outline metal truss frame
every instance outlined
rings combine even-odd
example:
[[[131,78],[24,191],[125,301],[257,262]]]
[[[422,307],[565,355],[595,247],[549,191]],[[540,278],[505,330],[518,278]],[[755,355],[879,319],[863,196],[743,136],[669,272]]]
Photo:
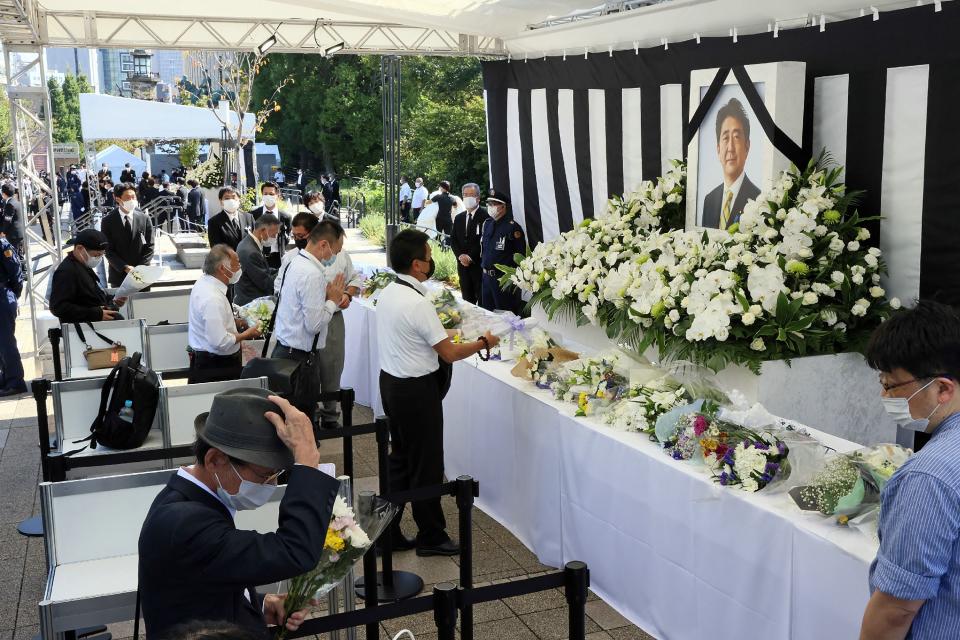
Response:
[[[457,33],[435,28],[371,22],[294,19],[286,20],[220,17],[199,17],[168,15],[132,15],[120,13],[38,9],[39,40],[45,45],[68,47],[180,49],[185,50],[253,50],[272,36],[277,39],[270,52],[324,53],[327,48],[343,43],[342,54],[362,54],[506,57],[506,51],[502,39]],[[17,2],[21,0],[0,0],[0,2]]]
[[[8,46],[3,49],[11,117],[11,134],[14,142],[16,169],[23,215],[23,239],[24,265],[34,338],[34,355],[39,354],[38,310],[47,308],[46,290],[51,277],[62,257],[62,242],[60,226],[60,213],[54,169],[51,108],[40,46],[26,47]],[[35,54],[36,58],[23,64],[21,68],[13,68],[12,53]],[[41,155],[50,181],[49,185],[40,177],[35,159]],[[34,214],[30,210],[30,203],[24,196],[31,192],[38,200],[38,209]],[[31,76],[39,78],[39,84],[31,83]],[[22,64],[25,56],[21,55],[19,59]]]

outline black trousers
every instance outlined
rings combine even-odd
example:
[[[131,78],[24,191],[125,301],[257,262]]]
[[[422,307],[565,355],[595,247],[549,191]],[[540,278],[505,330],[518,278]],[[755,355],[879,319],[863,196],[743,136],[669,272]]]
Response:
[[[207,382],[214,382],[239,379],[242,371],[242,358],[240,350],[234,355],[225,356],[202,351],[192,351],[189,358],[190,362],[188,377],[188,384]]]
[[[466,301],[476,305],[480,304],[482,289],[482,277],[483,273],[479,264],[475,262],[466,267],[458,262],[458,272],[462,297]]]
[[[437,485],[443,483],[443,410],[437,376],[433,374],[416,378],[397,378],[381,370],[379,381],[382,402],[390,423],[391,438],[390,467],[390,492]],[[440,498],[412,503],[413,516],[418,528],[417,545],[430,546],[447,541],[446,524]]]
[[[400,203],[400,210],[401,220],[405,222],[416,222],[411,217],[411,202]]]

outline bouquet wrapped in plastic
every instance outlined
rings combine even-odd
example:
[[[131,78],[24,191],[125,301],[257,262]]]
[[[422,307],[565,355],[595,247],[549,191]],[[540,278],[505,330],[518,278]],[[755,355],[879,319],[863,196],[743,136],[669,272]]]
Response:
[[[451,329],[458,327],[462,320],[459,305],[453,294],[449,289],[443,288],[430,293],[429,298],[434,306],[444,328]]]
[[[634,431],[653,435],[657,418],[669,411],[680,406],[687,405],[692,399],[684,387],[668,376],[661,377],[639,385],[631,385],[623,398],[604,414],[603,421],[615,429],[622,431]]]
[[[393,271],[387,270],[380,270],[375,272],[364,280],[362,294],[364,298],[370,298],[388,285],[396,280],[396,275]]]
[[[556,374],[556,367],[562,364],[579,358],[579,354],[560,347],[543,329],[534,329],[531,336],[532,340],[520,353],[516,364],[511,371],[514,376],[531,380],[540,388],[548,389]]]
[[[880,444],[831,457],[808,484],[794,487],[789,492],[795,503],[804,511],[818,511],[827,516],[834,516],[839,524],[847,525],[851,519],[861,517],[879,508],[881,492],[889,479],[912,454],[910,450],[894,444]]]
[[[513,360],[518,358],[534,340],[534,330],[538,328],[539,324],[538,320],[531,318],[524,319],[509,311],[495,311],[489,320],[486,329],[501,339],[499,347],[502,360]]]
[[[153,265],[141,265],[133,267],[131,271],[127,273],[124,279],[114,295],[118,298],[128,298],[157,282],[169,271],[168,267]]]
[[[249,327],[257,327],[262,333],[266,329],[274,311],[276,304],[272,296],[268,296],[257,298],[242,306],[238,307],[237,312],[238,317],[246,322]]]
[[[284,607],[288,615],[301,610],[327,593],[344,579],[353,566],[371,547],[381,534],[385,532],[398,512],[398,507],[376,496],[361,495],[355,507],[350,507],[341,495],[336,498],[320,561],[314,570],[288,581]],[[278,640],[286,637],[285,623],[278,628]]]

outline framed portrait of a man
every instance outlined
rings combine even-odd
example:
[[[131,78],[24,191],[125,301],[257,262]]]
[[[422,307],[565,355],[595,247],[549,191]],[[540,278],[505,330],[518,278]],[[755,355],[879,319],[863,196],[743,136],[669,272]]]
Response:
[[[802,136],[805,71],[804,63],[785,62],[746,66],[753,101],[732,71],[712,97],[709,90],[717,74],[718,69],[698,70],[691,73],[690,117],[697,113],[703,100],[711,99],[688,150],[687,216],[686,227],[725,230],[737,223],[746,203],[757,198],[771,183],[776,174],[789,167],[789,162],[768,137],[760,117],[753,108],[760,103],[782,131],[799,143]]]

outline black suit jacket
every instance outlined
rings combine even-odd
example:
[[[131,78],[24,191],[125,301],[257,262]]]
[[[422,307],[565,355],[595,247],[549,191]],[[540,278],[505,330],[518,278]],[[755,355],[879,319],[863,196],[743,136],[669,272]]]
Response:
[[[190,190],[185,201],[187,214],[191,220],[200,220],[202,224],[205,220],[205,205],[203,192],[197,187]]]
[[[450,242],[451,247],[456,257],[466,253],[472,260],[472,266],[479,268],[481,256],[481,232],[483,223],[489,216],[485,207],[479,207],[474,213],[472,219],[468,221],[468,212],[460,212],[454,219]]]
[[[720,221],[723,203],[724,184],[721,184],[709,193],[704,200],[701,226],[707,228],[718,228]],[[749,200],[756,199],[761,193],[760,189],[753,184],[745,174],[744,180],[731,208],[731,214],[729,225],[739,222],[739,219],[745,205]]]
[[[63,323],[86,322],[98,322],[102,320],[102,307],[112,303],[112,297],[103,290],[96,273],[75,259],[72,253],[61,261],[53,275],[50,303],[51,312]]]
[[[279,508],[279,526],[275,533],[266,534],[237,529],[229,512],[220,500],[188,480],[174,475],[153,502],[143,524],[139,540],[139,586],[147,640],[159,638],[177,624],[193,620],[222,620],[235,623],[261,636],[266,636],[266,627],[255,587],[293,578],[314,569],[321,555],[339,482],[316,469],[298,465],[290,469],[289,482]],[[245,588],[252,594],[253,604],[244,597]]]
[[[269,296],[273,294],[277,270],[270,267],[262,250],[252,236],[248,233],[244,239],[238,244],[237,252],[242,272],[241,276],[234,289],[234,304],[243,305],[259,297]]]
[[[231,222],[226,212],[222,211],[210,218],[207,228],[209,244],[212,247],[218,244],[226,244],[235,250],[247,232],[253,228],[254,218],[247,212],[237,212],[237,221],[240,227],[239,232]]]
[[[137,180],[135,171],[131,169],[124,169],[121,173],[120,178],[121,182],[126,182],[136,184]]]
[[[133,212],[132,233],[127,233],[119,210],[115,209],[103,218],[100,229],[107,237],[109,245],[105,253],[109,264],[108,279],[111,286],[119,286],[125,278],[124,268],[128,265],[133,266],[148,265],[154,254],[154,231],[151,218],[138,209]]]
[[[275,213],[280,220],[280,227],[277,242],[278,251],[264,253],[267,259],[268,265],[272,268],[279,269],[281,264],[282,256],[286,250],[292,230],[292,216],[276,208]],[[264,207],[260,206],[253,209],[249,212],[253,217],[254,221],[258,220],[264,212]]]
[[[21,224],[22,226],[22,208],[19,202],[12,197],[7,199],[3,206],[2,215],[2,221],[0,221],[0,232],[4,233],[10,243],[16,246],[22,241]]]

